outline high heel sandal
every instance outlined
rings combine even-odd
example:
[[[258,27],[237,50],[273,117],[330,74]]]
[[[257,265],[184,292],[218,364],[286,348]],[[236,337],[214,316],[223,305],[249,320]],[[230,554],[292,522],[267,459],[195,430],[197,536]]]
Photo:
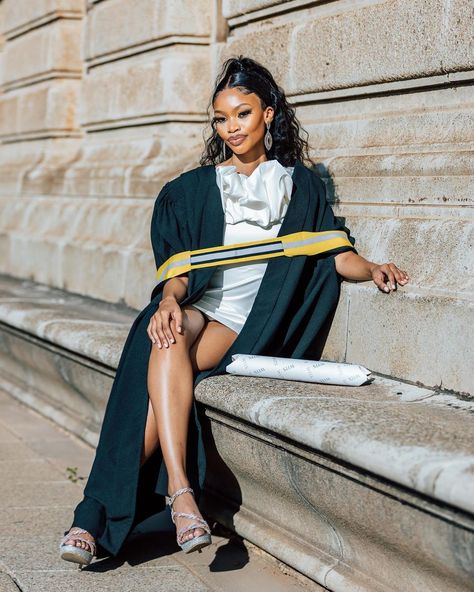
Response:
[[[96,554],[96,546],[95,542],[86,539],[77,535],[84,533],[91,534],[85,530],[74,526],[61,540],[59,545],[60,553],[60,557],[65,560],[80,564],[79,565],[79,569],[82,565],[89,565],[92,559]],[[70,539],[82,541],[88,544],[92,550],[92,552],[77,546],[74,544],[65,544],[65,541]]]
[[[196,522],[182,528],[177,532],[177,543],[185,553],[189,553],[193,551],[197,550],[201,553],[202,548],[212,543],[211,538],[211,531],[207,522],[202,518],[194,514],[183,512],[175,512],[172,507],[175,499],[177,496],[190,491],[194,497],[194,490],[188,486],[177,490],[172,496],[165,496],[166,500],[166,504],[170,506],[171,510],[171,517],[174,524],[176,525],[175,518],[179,516],[189,518],[195,520]],[[196,536],[188,541],[181,542],[184,533],[195,528],[201,528],[206,531],[204,535]]]

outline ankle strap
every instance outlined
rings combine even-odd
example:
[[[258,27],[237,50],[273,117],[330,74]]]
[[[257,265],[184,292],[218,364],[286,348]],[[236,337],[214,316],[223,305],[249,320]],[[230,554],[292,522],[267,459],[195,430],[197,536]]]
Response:
[[[192,493],[194,496],[194,492],[192,488],[188,487],[184,487],[184,488],[179,489],[171,496],[165,496],[166,502],[166,504],[172,506],[172,505],[174,501],[177,496],[182,494],[188,492]]]

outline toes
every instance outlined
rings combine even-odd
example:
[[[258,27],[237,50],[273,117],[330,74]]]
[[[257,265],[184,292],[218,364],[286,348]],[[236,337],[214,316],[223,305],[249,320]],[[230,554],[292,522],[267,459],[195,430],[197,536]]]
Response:
[[[195,538],[201,536],[203,533],[203,529],[199,528],[194,528],[189,534],[189,540],[192,540],[190,539]]]
[[[72,538],[68,539],[66,539],[64,544],[73,545],[80,548],[85,549],[91,552],[93,552],[91,550],[92,546],[89,543]]]

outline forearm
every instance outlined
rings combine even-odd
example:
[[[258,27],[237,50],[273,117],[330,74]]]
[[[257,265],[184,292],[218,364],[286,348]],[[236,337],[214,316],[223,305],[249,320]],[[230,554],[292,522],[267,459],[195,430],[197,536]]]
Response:
[[[372,271],[376,264],[367,260],[353,251],[346,251],[335,256],[335,263],[337,272],[344,278],[348,280],[363,281],[367,281],[372,279]]]
[[[163,290],[162,301],[166,298],[171,297],[175,299],[178,303],[182,301],[187,294],[188,280],[188,276],[180,276],[169,279],[165,284]]]

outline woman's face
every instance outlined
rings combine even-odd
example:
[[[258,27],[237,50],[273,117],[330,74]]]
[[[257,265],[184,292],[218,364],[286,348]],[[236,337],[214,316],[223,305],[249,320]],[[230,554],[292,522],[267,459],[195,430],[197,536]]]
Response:
[[[266,132],[266,123],[272,120],[274,112],[272,107],[268,107],[262,110],[260,99],[255,93],[245,94],[235,88],[229,88],[221,91],[217,96],[213,105],[214,112],[213,123],[218,134],[231,150],[240,158],[245,155],[245,160],[256,160],[265,154],[264,141],[264,136]]]

